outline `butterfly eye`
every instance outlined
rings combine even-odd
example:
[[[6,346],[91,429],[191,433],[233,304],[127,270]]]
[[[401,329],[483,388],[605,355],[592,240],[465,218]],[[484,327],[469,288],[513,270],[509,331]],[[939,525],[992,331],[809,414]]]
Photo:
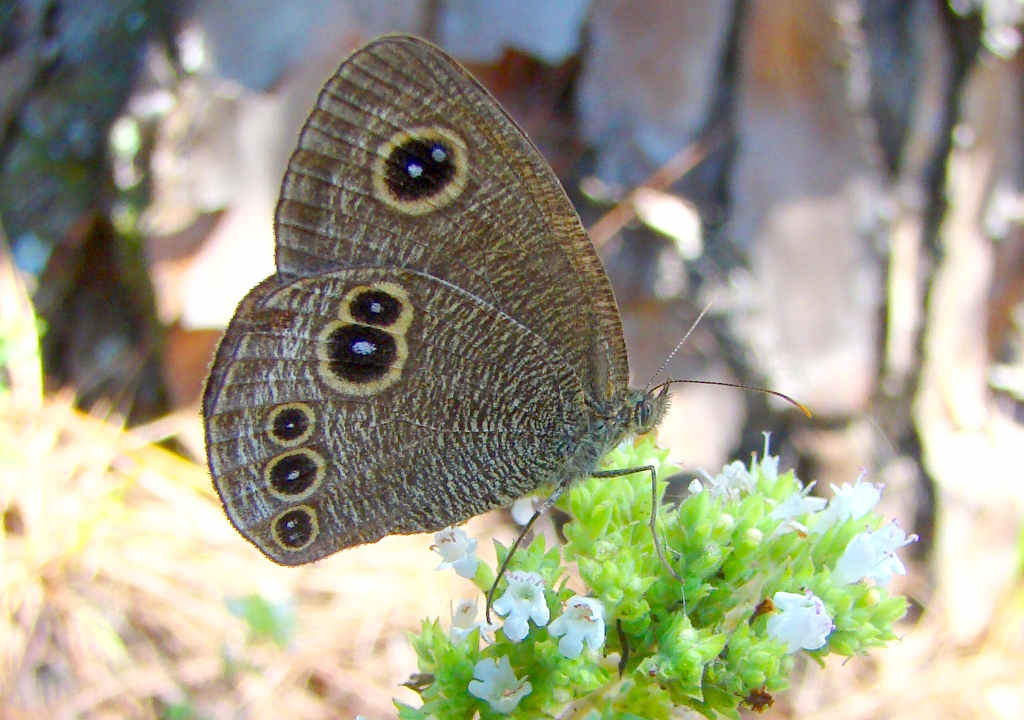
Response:
[[[644,431],[648,428],[651,421],[653,411],[650,403],[646,396],[637,403],[634,409],[634,422],[637,427]]]

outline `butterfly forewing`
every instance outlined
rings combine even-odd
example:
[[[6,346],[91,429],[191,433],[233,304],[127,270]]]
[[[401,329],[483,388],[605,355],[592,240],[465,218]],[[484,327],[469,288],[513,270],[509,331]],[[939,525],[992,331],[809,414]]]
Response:
[[[624,391],[628,372],[621,326],[610,284],[572,206],[542,156],[484,88],[438,48],[415,38],[393,37],[372,43],[350,57],[326,84],[303,131],[285,177],[276,218],[278,266],[283,273],[298,274],[330,266],[384,265],[416,268],[453,283],[495,306],[549,341],[549,353],[561,354],[598,398],[604,399],[609,387]],[[455,159],[455,191],[422,205],[392,201],[385,185],[375,181],[395,159],[395,143],[410,134],[440,138]]]

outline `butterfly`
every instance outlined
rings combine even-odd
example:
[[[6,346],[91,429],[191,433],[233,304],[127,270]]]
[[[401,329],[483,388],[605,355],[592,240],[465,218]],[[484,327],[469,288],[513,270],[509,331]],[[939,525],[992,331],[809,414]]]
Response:
[[[659,423],[668,405],[667,383],[653,388],[629,388],[627,355],[619,311],[607,275],[566,194],[540,153],[488,91],[442,50],[417,37],[384,36],[355,51],[323,86],[286,169],[274,218],[277,272],[253,288],[239,305],[217,350],[202,401],[210,472],[228,517],[239,532],[276,563],[298,565],[387,535],[438,531],[542,488],[555,486],[552,498],[575,479],[596,474],[600,458],[629,434],[649,432]]]

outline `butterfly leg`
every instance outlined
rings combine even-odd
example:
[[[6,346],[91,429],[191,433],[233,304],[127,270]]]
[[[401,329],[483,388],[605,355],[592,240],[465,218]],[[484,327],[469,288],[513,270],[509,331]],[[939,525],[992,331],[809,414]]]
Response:
[[[621,649],[621,654],[618,666],[619,679],[621,679],[629,660],[630,650],[627,637],[623,629],[621,618],[616,618],[616,626]]]
[[[683,580],[667,560],[661,540],[656,528],[657,511],[658,507],[657,496],[657,479],[656,468],[650,465],[640,467],[606,470],[597,470],[590,474],[594,477],[603,478],[619,477],[645,471],[650,473],[651,479],[651,494],[652,506],[649,521],[649,525],[655,549],[661,563],[671,576],[683,584]]]
[[[531,529],[537,519],[552,508],[571,481],[561,481],[552,492],[536,510],[527,522],[509,550],[500,566],[497,574],[487,594],[487,600],[485,608],[485,616],[487,623],[490,623],[490,611],[496,589],[508,566],[511,559],[525,536]]]
[[[663,567],[682,585],[684,580],[668,562],[656,525],[658,503],[657,499],[656,468],[651,465],[639,467],[609,470],[597,470],[590,474],[594,477],[603,478],[618,477],[646,471],[651,474],[651,491],[652,507],[649,524],[656,552]],[[572,480],[560,482],[546,499],[535,511],[517,537],[499,568],[498,572],[487,594],[485,613],[486,621],[490,623],[490,610],[498,584],[506,571],[510,561],[525,536],[530,530],[537,519],[554,505]]]

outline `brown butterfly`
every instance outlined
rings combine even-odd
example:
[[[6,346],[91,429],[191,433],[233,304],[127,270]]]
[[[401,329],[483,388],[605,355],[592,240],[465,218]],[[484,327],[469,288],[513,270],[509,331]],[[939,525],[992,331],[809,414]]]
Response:
[[[667,406],[667,383],[652,389],[630,389],[622,326],[610,283],[571,203],[536,148],[483,87],[443,51],[416,37],[390,36],[373,41],[350,56],[323,87],[286,169],[275,217],[277,271],[243,298],[216,353],[203,401],[209,467],[228,516],[239,532],[277,563],[296,565],[391,534],[437,531],[549,485],[559,491],[575,479],[594,474],[600,458],[627,434],[649,432],[661,419]]]

